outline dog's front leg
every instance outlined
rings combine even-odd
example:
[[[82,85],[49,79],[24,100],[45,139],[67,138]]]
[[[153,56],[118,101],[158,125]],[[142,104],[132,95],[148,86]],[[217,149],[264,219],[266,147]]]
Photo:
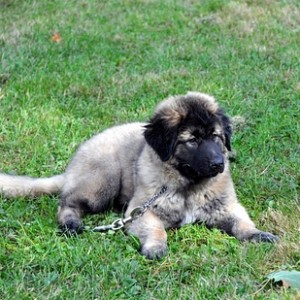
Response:
[[[132,222],[127,229],[127,232],[134,235],[139,238],[141,245],[141,253],[149,259],[158,259],[165,255],[168,249],[167,244],[167,234],[165,230],[163,222],[152,212],[148,210],[145,214]]]
[[[241,241],[246,240],[254,242],[268,242],[273,243],[277,241],[279,238],[271,233],[262,231],[256,228],[255,224],[253,223],[245,209],[241,204],[237,203],[232,203],[227,209],[225,214],[216,223],[214,227],[216,227],[229,234],[234,236]]]

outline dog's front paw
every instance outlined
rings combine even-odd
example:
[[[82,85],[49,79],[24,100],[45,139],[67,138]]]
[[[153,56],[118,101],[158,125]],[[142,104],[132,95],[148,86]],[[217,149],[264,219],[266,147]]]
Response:
[[[280,238],[268,232],[266,232],[260,231],[260,232],[253,234],[249,239],[250,241],[257,242],[263,242],[274,243],[278,241],[279,239]]]
[[[167,244],[165,243],[159,243],[155,244],[151,243],[153,244],[146,244],[142,246],[141,251],[142,255],[149,259],[159,259],[161,258],[167,253],[168,249]]]

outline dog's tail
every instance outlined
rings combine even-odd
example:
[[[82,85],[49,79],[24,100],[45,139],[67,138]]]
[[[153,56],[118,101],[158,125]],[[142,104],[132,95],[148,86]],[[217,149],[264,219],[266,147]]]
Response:
[[[16,176],[5,174],[0,174],[0,193],[6,197],[30,196],[33,197],[38,196],[44,194],[51,194],[58,193],[61,191],[64,184],[64,174],[60,175],[53,176],[48,178],[35,178],[24,176]]]

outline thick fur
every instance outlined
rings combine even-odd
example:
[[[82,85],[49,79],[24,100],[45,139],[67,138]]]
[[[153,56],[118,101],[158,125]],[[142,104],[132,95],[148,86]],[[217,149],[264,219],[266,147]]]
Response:
[[[71,161],[64,174],[47,178],[33,178],[0,174],[0,189],[3,195],[8,197],[27,196],[35,196],[45,193],[60,193],[60,203],[58,211],[58,219],[61,228],[71,233],[78,232],[82,227],[81,219],[84,214],[102,212],[111,207],[126,209],[125,217],[136,207],[142,205],[166,184],[167,192],[160,196],[145,214],[128,226],[127,231],[140,238],[142,254],[149,258],[159,258],[167,252],[167,238],[166,229],[182,226],[186,224],[200,222],[210,227],[215,227],[242,240],[273,242],[278,238],[267,232],[263,232],[257,229],[244,208],[238,201],[230,174],[228,156],[232,131],[230,121],[213,97],[205,94],[191,92],[182,96],[170,97],[159,104],[149,123],[134,123],[113,127],[93,137],[81,145]]]

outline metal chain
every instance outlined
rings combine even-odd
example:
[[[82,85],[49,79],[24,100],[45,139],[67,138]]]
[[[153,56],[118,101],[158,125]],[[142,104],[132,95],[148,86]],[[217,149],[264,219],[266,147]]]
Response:
[[[128,223],[130,223],[137,219],[141,217],[158,198],[167,191],[167,187],[164,185],[159,192],[146,201],[142,206],[139,206],[135,208],[131,211],[129,216],[126,218],[121,218],[117,219],[110,224],[108,225],[104,225],[95,227],[91,230],[94,232],[105,232],[111,230],[116,231],[121,229]]]

